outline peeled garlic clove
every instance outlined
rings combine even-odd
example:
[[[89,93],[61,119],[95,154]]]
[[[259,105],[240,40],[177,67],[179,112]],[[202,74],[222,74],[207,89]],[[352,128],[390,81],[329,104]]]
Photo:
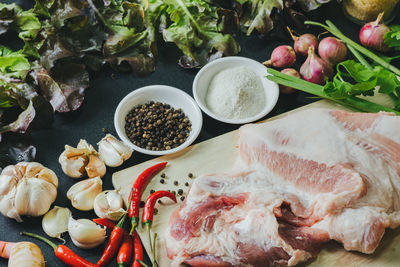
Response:
[[[121,196],[117,190],[106,190],[96,196],[94,203],[94,210],[97,216],[101,218],[106,218],[114,221],[118,221],[126,212],[123,208],[123,201]]]
[[[68,208],[64,208],[56,206],[54,206],[54,208],[45,214],[42,220],[42,227],[45,233],[49,236],[55,238],[57,238],[65,242],[65,240],[61,238],[61,234],[67,231],[68,229],[68,225],[69,219],[72,215],[70,210]]]
[[[87,154],[88,150],[86,149],[79,149],[66,145],[65,147],[65,151],[61,154],[59,158],[59,162],[62,168],[63,172],[67,175],[72,178],[80,178],[84,176],[85,172],[85,167],[87,164],[89,159],[88,158]]]
[[[85,167],[88,177],[92,178],[94,177],[98,177],[102,178],[105,175],[106,171],[106,167],[103,161],[97,155],[93,154],[92,154],[90,155],[89,156],[89,162]]]
[[[99,157],[104,161],[106,165],[112,167],[116,167],[120,166],[123,162],[131,157],[133,150],[113,136],[108,134],[98,143]]]
[[[73,185],[67,192],[67,198],[71,200],[72,206],[79,210],[87,211],[93,209],[94,205],[94,200],[98,194],[102,193],[102,181],[99,176],[94,178],[90,178],[79,182]]]
[[[98,246],[104,242],[106,233],[106,229],[87,219],[80,219],[76,220],[70,217],[68,225],[68,231],[70,235],[71,239],[76,246],[80,248],[89,249]]]

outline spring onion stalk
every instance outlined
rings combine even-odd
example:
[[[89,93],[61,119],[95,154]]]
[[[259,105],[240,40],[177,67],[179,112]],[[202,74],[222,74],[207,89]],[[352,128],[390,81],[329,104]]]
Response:
[[[400,70],[369,50],[355,42],[349,38],[344,35],[331,21],[327,20],[326,21],[326,25],[317,22],[311,21],[306,21],[305,24],[317,26],[321,27],[328,31],[338,38],[364,55],[383,67],[391,71],[397,75],[400,76]]]
[[[355,57],[360,63],[366,67],[371,70],[373,69],[372,67],[366,60],[356,49],[349,45],[347,45],[347,46],[349,50]]]
[[[268,79],[277,83],[297,89],[301,91],[315,95],[322,98],[328,99],[350,108],[365,112],[369,112],[376,113],[380,111],[392,112],[397,115],[400,115],[400,112],[376,103],[354,96],[348,96],[344,98],[340,99],[336,99],[331,97],[324,92],[324,87],[301,79],[296,77],[291,76],[270,68],[268,68],[268,73],[272,75],[267,76]]]

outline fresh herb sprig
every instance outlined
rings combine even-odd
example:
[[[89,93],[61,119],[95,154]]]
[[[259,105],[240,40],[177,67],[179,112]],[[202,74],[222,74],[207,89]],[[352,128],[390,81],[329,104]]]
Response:
[[[391,108],[363,99],[351,94],[341,94],[340,97],[336,96],[331,92],[327,92],[327,90],[325,86],[318,85],[280,72],[271,68],[269,68],[267,73],[272,74],[267,76],[268,79],[282,85],[288,86],[325,99],[331,100],[335,102],[355,110],[359,111],[375,113],[381,111],[392,112],[397,115],[400,115],[400,112]]]
[[[394,25],[390,27],[391,31],[387,32],[384,36],[384,41],[389,47],[393,47],[396,50],[400,50],[400,25]]]

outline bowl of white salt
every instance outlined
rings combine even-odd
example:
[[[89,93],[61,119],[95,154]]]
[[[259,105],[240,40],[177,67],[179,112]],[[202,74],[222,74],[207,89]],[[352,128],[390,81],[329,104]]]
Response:
[[[256,121],[264,117],[273,109],[277,102],[279,95],[279,88],[277,84],[267,79],[267,68],[259,62],[248,58],[240,57],[226,57],[210,62],[201,69],[196,76],[193,83],[193,95],[200,108],[209,116],[219,121],[232,124],[243,124]]]

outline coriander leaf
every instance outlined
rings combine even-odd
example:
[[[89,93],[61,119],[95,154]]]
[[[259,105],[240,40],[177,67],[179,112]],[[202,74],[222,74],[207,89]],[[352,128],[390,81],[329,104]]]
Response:
[[[391,30],[384,35],[384,42],[390,47],[394,47],[395,50],[400,50],[400,25],[395,25],[390,27]]]
[[[340,74],[341,75],[350,76],[357,82],[362,82],[370,80],[375,74],[374,73],[374,72],[363,65],[353,60],[347,60],[342,62],[337,65],[337,69]],[[345,70],[346,71],[342,71],[342,66]]]
[[[398,80],[396,75],[392,72],[380,66],[376,66],[374,69],[377,79],[377,85],[379,85],[379,92],[385,94],[389,94],[395,91],[397,89],[396,88],[400,87],[400,81]]]

